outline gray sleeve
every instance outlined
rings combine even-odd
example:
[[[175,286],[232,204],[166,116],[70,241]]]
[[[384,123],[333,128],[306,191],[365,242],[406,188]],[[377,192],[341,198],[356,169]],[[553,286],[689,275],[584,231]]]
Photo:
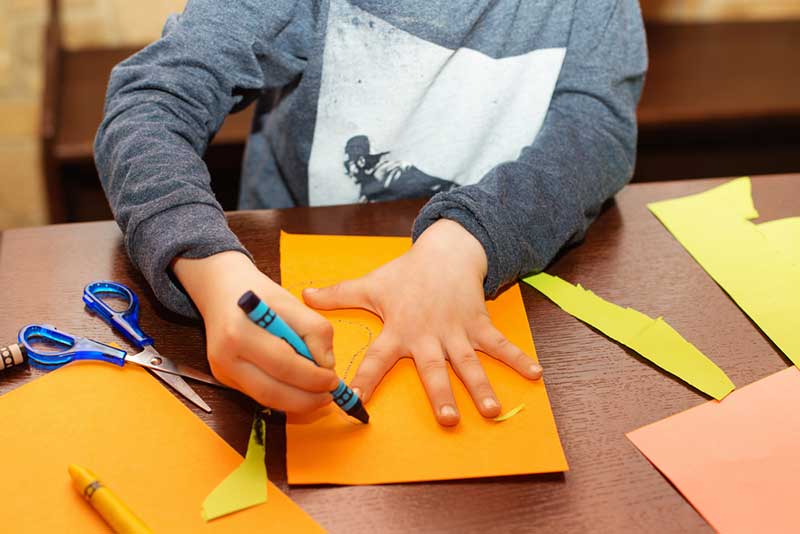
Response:
[[[445,218],[457,221],[483,244],[488,260],[488,273],[483,286],[488,297],[494,297],[501,287],[529,272],[543,270],[562,247],[580,239],[605,202],[628,182],[634,169],[637,130],[635,110],[640,95],[647,64],[645,37],[639,6],[635,0],[580,0],[576,6],[564,62],[543,126],[533,143],[523,149],[518,159],[498,165],[477,183],[435,195],[423,208],[414,224],[413,235],[415,239],[436,220]]]
[[[170,277],[169,264],[177,256],[197,258],[228,250],[246,251],[228,227],[222,209],[211,191],[209,174],[201,156],[228,113],[253,100],[266,89],[285,85],[304,70],[309,37],[313,34],[313,22],[297,14],[299,2],[290,0],[190,0],[182,14],[166,23],[163,38],[113,68],[107,92],[104,117],[95,140],[95,159],[100,178],[114,215],[124,235],[125,246],[134,264],[141,270],[161,302],[174,311],[190,316],[196,313],[188,297]]]

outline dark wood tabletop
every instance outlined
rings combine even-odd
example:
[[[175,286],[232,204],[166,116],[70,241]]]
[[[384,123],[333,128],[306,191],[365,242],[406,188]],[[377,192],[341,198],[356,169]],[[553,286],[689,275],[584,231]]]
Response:
[[[473,480],[357,487],[287,487],[285,475],[285,442],[280,417],[270,422],[268,462],[269,477],[330,532],[547,532],[710,532],[702,518],[626,439],[624,433],[704,402],[707,398],[560,310],[527,285],[522,291],[558,428],[570,467],[568,473]],[[787,367],[788,362],[648,211],[645,203],[697,192],[722,183],[723,179],[635,184],[624,189],[591,227],[584,242],[561,255],[547,271],[588,288],[617,304],[630,306],[654,317],[660,315],[722,368],[739,387]],[[160,351],[174,359],[206,369],[202,325],[173,315],[160,306],[125,254],[117,226],[110,221],[12,230],[0,233],[0,284],[4,297],[0,309],[0,341],[11,343],[22,325],[32,322],[49,322],[96,339],[120,342],[101,321],[90,318],[81,306],[81,291],[87,282],[106,277],[135,287],[142,301],[142,327],[153,336]],[[407,235],[421,202],[407,201],[383,204],[230,213],[230,224],[267,274],[279,280],[278,231],[370,235]],[[254,405],[241,394],[192,383],[213,409],[212,415],[193,411],[241,453],[245,448]],[[800,214],[800,174],[753,178],[754,200],[763,221]],[[40,372],[23,366],[0,375],[0,395],[39,376]]]

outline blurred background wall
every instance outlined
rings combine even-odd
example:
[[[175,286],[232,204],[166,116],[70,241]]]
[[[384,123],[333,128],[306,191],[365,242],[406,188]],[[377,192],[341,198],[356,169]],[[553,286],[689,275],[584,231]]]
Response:
[[[39,132],[41,93],[43,82],[43,32],[47,18],[47,0],[0,0],[0,229],[18,226],[47,224],[47,214],[39,151]],[[72,49],[111,46],[139,46],[158,38],[161,27],[168,14],[181,11],[186,0],[62,0],[62,39],[65,48]]]
[[[640,0],[644,17],[647,21],[694,22],[740,21],[755,20],[800,19],[800,3],[796,0]]]
[[[43,84],[43,32],[47,18],[47,0],[0,0],[0,229],[21,226],[44,224],[48,221],[40,158],[39,130],[41,93]],[[157,38],[164,20],[168,14],[181,11],[186,0],[62,0],[62,44],[67,49],[74,50],[83,48],[140,46]],[[642,0],[642,8],[647,21],[668,21],[691,22],[800,19],[800,0]]]

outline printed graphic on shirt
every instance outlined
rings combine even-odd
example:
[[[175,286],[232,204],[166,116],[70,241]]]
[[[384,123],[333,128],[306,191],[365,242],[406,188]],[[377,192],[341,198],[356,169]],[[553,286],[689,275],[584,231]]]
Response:
[[[430,176],[411,164],[403,161],[392,160],[389,156],[389,152],[371,153],[369,140],[367,136],[359,135],[348,140],[345,149],[345,172],[359,187],[359,201],[376,201],[400,198],[414,198],[432,195],[441,191],[448,191],[457,183]]]
[[[523,55],[497,59],[467,48],[449,49],[414,36],[342,0],[331,0],[314,137],[309,164],[309,204],[326,205],[426,196],[458,186],[475,183],[499,163],[516,159],[523,148],[533,142],[543,123],[565,54],[565,48],[538,49]]]

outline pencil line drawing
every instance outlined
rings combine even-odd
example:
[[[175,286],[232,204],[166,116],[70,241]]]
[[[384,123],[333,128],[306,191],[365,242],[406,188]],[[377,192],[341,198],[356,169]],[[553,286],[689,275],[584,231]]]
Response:
[[[359,355],[366,351],[372,342],[374,333],[370,327],[361,323],[345,320],[335,320],[337,324],[347,325],[363,329],[367,335],[367,341],[355,351],[352,354],[342,375],[342,379],[346,382],[349,380],[352,367]]]
[[[361,354],[366,352],[375,337],[375,333],[371,327],[363,323],[355,321],[342,319],[333,319],[334,329],[338,326],[361,329],[366,335],[366,342],[348,356],[347,364],[341,378],[346,382],[351,378],[350,374],[353,369],[353,365]],[[293,294],[301,294],[303,289],[310,287],[325,287],[339,282],[341,280],[331,279],[325,279],[321,280],[312,280],[299,282],[283,287]]]

